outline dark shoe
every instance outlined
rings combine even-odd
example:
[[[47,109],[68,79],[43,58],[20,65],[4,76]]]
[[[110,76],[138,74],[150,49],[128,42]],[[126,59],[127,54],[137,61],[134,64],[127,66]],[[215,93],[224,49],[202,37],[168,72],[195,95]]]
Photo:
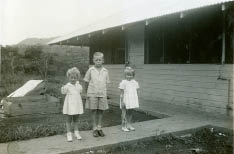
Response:
[[[104,137],[105,135],[102,130],[98,130],[98,132],[99,136]]]
[[[93,133],[94,138],[95,137],[99,137],[99,133],[98,130],[94,130]]]

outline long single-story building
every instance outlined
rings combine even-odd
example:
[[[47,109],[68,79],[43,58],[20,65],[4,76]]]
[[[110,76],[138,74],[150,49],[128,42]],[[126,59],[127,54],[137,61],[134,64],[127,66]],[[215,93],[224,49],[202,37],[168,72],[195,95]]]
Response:
[[[217,112],[223,114],[232,111],[233,101],[233,77],[234,11],[234,0],[195,0],[183,1],[183,3],[179,0],[148,0],[143,4],[122,11],[67,35],[58,38],[48,43],[51,45],[55,44],[77,46],[88,46],[90,49],[90,62],[92,65],[92,54],[97,51],[102,51],[105,56],[105,66],[109,70],[111,81],[108,92],[109,98],[118,100],[119,95],[118,84],[124,77],[123,70],[126,63],[128,63],[136,69],[136,80],[138,80],[140,85],[140,91],[139,96],[141,101],[140,105],[145,109],[150,111],[152,106],[169,103],[180,106],[186,106],[203,111],[212,112]]]

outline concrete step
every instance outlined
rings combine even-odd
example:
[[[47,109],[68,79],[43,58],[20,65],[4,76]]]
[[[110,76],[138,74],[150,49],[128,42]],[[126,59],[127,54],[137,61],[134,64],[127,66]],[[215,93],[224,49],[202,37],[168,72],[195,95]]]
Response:
[[[14,154],[57,154],[82,151],[91,149],[99,147],[104,147],[137,140],[169,133],[186,130],[189,129],[193,129],[211,124],[211,123],[202,120],[196,119],[192,119],[188,117],[182,116],[174,116],[172,117],[147,121],[135,123],[133,125],[136,129],[136,131],[126,132],[121,131],[121,126],[117,126],[102,128],[106,135],[105,137],[101,137],[95,138],[92,135],[92,131],[81,131],[80,133],[83,138],[82,140],[73,140],[73,142],[67,142],[65,134],[63,135],[58,135],[54,136],[28,140],[24,141],[20,141],[0,144],[0,154],[9,154],[9,151]]]

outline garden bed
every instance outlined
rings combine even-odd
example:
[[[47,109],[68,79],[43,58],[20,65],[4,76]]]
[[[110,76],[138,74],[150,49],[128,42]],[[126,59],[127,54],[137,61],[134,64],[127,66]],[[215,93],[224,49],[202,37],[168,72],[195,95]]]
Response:
[[[191,130],[180,132],[151,137],[130,142],[120,143],[116,145],[112,145],[104,148],[96,148],[87,150],[83,150],[75,154],[233,154],[233,134],[231,130],[210,126],[206,126],[208,127],[199,128],[195,130]],[[73,154],[73,152],[68,153]]]
[[[65,125],[66,117],[61,113],[57,114],[37,115],[27,115],[23,116],[15,117],[4,118],[0,119],[0,143],[13,141],[24,140],[34,138],[50,136],[60,134],[62,134],[66,132],[66,127]],[[106,111],[105,111],[103,119],[103,127],[107,127],[121,124],[121,111],[118,106],[116,106],[110,105],[110,109]],[[89,110],[85,110],[84,114],[80,116],[80,120],[79,129],[82,131],[87,130],[91,130],[91,114]],[[148,120],[157,119],[157,117],[155,117],[146,113],[137,111],[133,111],[133,122],[139,122]]]

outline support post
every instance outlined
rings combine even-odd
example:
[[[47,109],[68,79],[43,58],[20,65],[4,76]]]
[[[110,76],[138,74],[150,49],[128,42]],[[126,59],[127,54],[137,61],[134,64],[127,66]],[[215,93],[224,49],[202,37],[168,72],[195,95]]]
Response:
[[[144,56],[145,54],[144,64],[149,64],[149,30],[148,26],[145,26],[145,46],[144,51],[145,49],[145,53]]]
[[[125,65],[128,65],[129,61],[128,54],[128,36],[126,30],[124,31],[125,45]]]
[[[225,42],[226,32],[225,17],[225,6],[226,5],[222,4],[222,55],[221,64],[225,64]]]
[[[3,90],[2,79],[2,47],[0,44],[0,102],[2,98],[1,97],[3,96],[4,88]]]
[[[164,38],[165,39],[164,35],[164,31],[163,31],[162,35],[162,39],[163,43],[162,41],[163,45],[162,43],[163,47],[163,51],[162,55],[163,53],[162,57],[162,61],[163,65],[165,62],[165,44],[164,40],[165,42]]]
[[[2,86],[1,77],[2,79],[2,74],[1,69],[2,65],[1,54],[2,46],[0,44],[0,88]]]

